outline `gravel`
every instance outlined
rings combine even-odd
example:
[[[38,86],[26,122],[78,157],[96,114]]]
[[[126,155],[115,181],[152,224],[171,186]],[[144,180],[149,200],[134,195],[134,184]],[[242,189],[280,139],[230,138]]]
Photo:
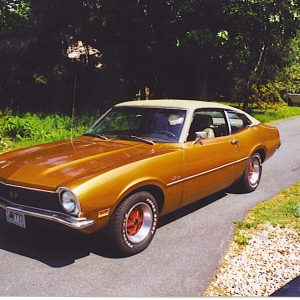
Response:
[[[294,230],[287,228],[282,229],[278,226],[274,227],[268,224],[260,225],[257,229],[247,230],[240,230],[240,237],[242,233],[246,239],[249,239],[247,246],[241,246],[233,240],[229,245],[228,251],[224,258],[216,276],[205,291],[204,296],[268,296],[270,295],[296,277],[300,275],[300,244],[299,233]]]

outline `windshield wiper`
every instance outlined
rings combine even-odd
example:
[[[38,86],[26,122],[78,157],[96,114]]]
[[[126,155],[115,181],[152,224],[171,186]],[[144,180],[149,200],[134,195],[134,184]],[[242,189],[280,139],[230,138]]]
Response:
[[[144,142],[148,144],[152,145],[156,144],[154,142],[145,138],[136,136],[134,135],[129,135],[129,138],[132,138],[142,142]]]
[[[82,135],[87,136],[97,137],[100,138],[104,140],[108,140],[109,139],[105,136],[103,135],[105,134],[91,133],[86,133]]]

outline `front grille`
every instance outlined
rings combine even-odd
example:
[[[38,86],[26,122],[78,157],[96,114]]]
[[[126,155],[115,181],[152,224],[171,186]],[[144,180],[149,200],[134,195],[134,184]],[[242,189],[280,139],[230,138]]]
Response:
[[[17,186],[7,185],[0,182],[0,197],[1,197],[13,203],[27,206],[60,212],[64,212],[60,204],[59,199],[59,195],[56,193],[46,192],[46,191],[24,188]]]

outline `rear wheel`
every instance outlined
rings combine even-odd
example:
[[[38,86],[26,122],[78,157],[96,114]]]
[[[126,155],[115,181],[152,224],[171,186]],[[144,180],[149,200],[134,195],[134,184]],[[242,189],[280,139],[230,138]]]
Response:
[[[262,164],[261,157],[259,153],[254,153],[250,158],[242,176],[240,182],[240,186],[243,192],[251,192],[255,190],[258,186],[261,178],[262,168]]]
[[[120,252],[125,255],[134,255],[144,250],[151,242],[156,231],[158,223],[158,207],[155,198],[148,192],[143,191],[132,195],[123,201],[115,211],[111,218],[109,226],[109,234],[112,241],[119,251]]]

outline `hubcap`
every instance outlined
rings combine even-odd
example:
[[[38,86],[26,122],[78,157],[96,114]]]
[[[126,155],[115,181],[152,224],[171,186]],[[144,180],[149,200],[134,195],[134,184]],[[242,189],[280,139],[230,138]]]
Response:
[[[126,234],[129,241],[133,243],[139,243],[145,239],[148,235],[151,229],[153,222],[153,216],[152,211],[149,205],[145,203],[139,203],[134,206],[131,209],[128,214],[128,217],[126,223]]]

